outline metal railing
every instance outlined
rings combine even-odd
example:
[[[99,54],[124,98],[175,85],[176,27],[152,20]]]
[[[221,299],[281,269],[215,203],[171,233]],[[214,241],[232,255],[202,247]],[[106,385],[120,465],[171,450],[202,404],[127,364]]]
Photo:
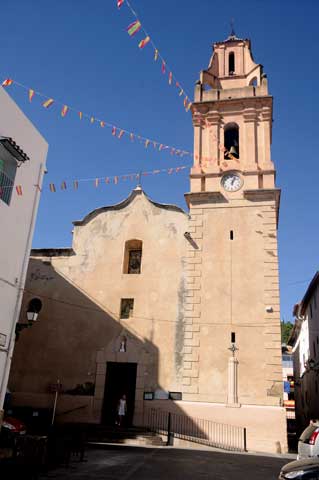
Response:
[[[7,205],[9,205],[11,197],[14,184],[14,181],[9,177],[2,171],[0,169],[0,199],[4,201]]]
[[[171,444],[171,439],[175,437],[185,440],[230,451],[247,451],[247,444],[246,428],[220,423],[205,419],[193,418],[186,415],[168,412],[153,408],[146,408],[144,415],[144,424],[149,430],[160,434],[167,435],[167,445]]]

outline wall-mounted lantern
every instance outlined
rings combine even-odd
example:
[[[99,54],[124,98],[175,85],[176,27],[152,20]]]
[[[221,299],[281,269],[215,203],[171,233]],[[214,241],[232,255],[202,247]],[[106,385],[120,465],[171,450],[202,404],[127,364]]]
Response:
[[[29,303],[26,314],[27,322],[18,322],[16,325],[16,338],[18,341],[19,334],[24,328],[28,328],[32,326],[34,322],[38,320],[39,312],[40,312],[42,308],[42,304],[41,300],[37,298],[33,298]]]

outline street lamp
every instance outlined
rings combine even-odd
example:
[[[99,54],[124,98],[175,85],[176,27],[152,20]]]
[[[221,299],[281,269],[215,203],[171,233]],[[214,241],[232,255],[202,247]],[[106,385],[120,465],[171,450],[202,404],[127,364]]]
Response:
[[[35,321],[37,321],[39,313],[42,308],[42,304],[41,300],[37,298],[33,298],[29,303],[26,314],[27,319],[26,323],[22,322],[18,322],[16,325],[16,339],[17,341],[19,337],[19,333],[25,328],[31,327]]]

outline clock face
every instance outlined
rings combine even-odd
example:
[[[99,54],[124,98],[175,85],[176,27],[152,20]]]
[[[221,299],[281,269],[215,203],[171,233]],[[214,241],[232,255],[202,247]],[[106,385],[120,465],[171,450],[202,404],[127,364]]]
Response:
[[[238,190],[242,187],[243,183],[243,180],[238,174],[231,172],[224,175],[221,180],[221,183],[223,187],[226,191],[233,192]]]

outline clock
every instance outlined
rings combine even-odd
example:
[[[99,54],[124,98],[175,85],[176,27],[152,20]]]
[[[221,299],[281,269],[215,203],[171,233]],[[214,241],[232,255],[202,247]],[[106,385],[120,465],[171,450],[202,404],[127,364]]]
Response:
[[[221,183],[223,187],[226,191],[233,192],[237,191],[241,188],[243,184],[243,180],[241,176],[238,174],[234,172],[229,172],[222,176]]]

